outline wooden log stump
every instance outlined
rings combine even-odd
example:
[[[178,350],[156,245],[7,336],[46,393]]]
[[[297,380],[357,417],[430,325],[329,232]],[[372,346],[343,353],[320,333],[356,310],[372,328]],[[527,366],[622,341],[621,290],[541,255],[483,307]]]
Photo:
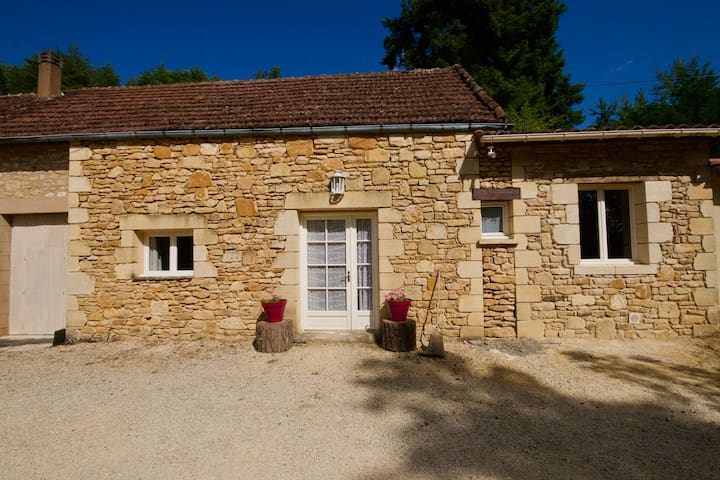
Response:
[[[381,347],[389,351],[398,352],[406,352],[413,351],[416,347],[416,322],[413,320],[408,320],[401,322],[396,322],[388,319],[384,319],[382,324]]]
[[[270,323],[266,321],[258,321],[256,324],[256,336],[253,345],[257,351],[265,353],[277,353],[287,351],[292,347],[294,340],[294,329],[292,320],[284,320],[280,322]]]

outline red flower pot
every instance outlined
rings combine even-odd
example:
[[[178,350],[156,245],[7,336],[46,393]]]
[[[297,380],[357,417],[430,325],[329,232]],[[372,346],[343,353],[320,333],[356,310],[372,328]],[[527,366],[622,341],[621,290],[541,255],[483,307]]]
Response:
[[[276,302],[261,303],[265,312],[267,322],[272,323],[281,322],[283,318],[284,311],[287,301],[286,299]]]
[[[402,301],[386,301],[390,315],[392,320],[397,322],[401,322],[406,320],[410,305],[411,305],[411,300],[406,300]]]

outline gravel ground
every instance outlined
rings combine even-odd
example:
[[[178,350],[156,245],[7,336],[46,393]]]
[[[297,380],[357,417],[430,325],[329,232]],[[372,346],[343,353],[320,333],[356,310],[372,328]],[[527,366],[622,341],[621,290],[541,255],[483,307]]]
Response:
[[[720,478],[720,338],[704,340],[648,341],[629,342],[484,340],[472,344],[446,341],[447,358],[435,359],[387,352],[368,344],[307,343],[280,354],[257,354],[250,345],[207,342],[81,344],[50,348],[45,345],[0,346],[0,477],[11,479],[104,479],[125,478],[371,479],[593,479]]]

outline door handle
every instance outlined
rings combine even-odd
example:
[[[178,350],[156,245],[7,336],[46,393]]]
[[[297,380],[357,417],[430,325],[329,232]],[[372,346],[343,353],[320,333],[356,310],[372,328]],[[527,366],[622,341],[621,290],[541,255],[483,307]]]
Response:
[[[346,275],[346,279],[349,284],[350,281],[350,271],[348,270]]]

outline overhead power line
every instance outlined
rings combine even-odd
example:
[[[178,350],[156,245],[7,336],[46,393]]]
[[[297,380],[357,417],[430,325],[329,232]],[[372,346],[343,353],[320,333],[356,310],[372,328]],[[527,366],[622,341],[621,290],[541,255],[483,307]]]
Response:
[[[585,84],[584,86],[585,88],[592,87],[596,87],[617,86],[638,84],[655,83],[659,83],[662,81],[657,79],[650,80],[639,80],[618,82],[614,82],[591,84]],[[705,78],[720,78],[720,74],[708,74],[704,75],[700,75],[685,77],[688,78],[696,79]]]

